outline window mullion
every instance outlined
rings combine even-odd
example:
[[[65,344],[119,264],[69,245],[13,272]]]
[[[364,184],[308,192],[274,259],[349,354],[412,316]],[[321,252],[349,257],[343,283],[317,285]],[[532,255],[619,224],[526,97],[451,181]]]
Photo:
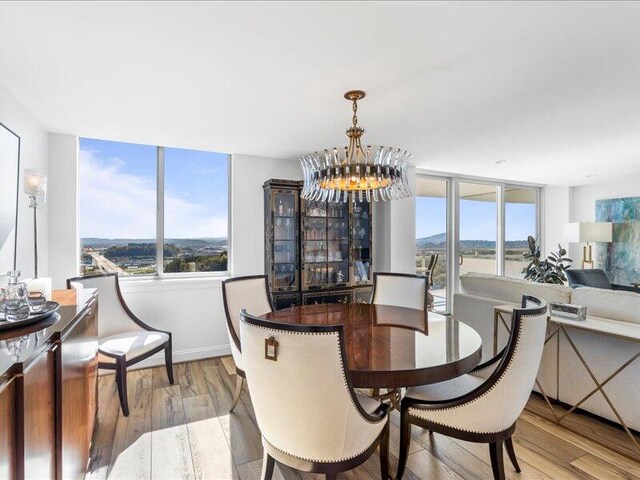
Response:
[[[506,247],[505,242],[505,189],[504,185],[499,185],[496,187],[497,195],[497,228],[496,251],[496,257],[497,275],[505,275],[505,251]]]
[[[158,146],[157,149],[157,201],[156,224],[156,275],[163,275],[164,235],[164,151],[164,147]]]

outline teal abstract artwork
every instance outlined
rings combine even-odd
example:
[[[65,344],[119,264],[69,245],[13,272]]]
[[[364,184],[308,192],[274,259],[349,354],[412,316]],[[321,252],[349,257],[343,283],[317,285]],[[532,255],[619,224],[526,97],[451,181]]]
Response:
[[[596,264],[604,270],[612,283],[627,285],[633,282],[640,282],[640,197],[629,197],[625,198],[600,200],[596,200],[596,222],[613,222],[613,241],[609,243],[596,243]]]

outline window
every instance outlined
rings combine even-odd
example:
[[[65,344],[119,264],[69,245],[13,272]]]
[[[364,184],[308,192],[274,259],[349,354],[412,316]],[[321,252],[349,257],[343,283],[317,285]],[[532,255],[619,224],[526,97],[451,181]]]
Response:
[[[226,271],[228,252],[228,155],[217,153],[151,146],[82,138],[80,142],[79,181],[79,229],[81,241],[80,263],[82,275],[97,272],[117,272],[124,276]]]
[[[498,235],[497,226],[497,187],[493,185],[460,182],[459,187],[459,259],[459,273],[475,272],[493,274],[497,273],[497,252],[496,248]]]
[[[415,217],[416,237],[415,265],[417,274],[431,274],[430,307],[433,311],[449,313],[453,299],[453,294],[459,287],[458,280],[460,275],[469,272],[497,274],[523,279],[522,269],[527,265],[523,255],[527,252],[527,236],[538,236],[540,188],[531,186],[515,185],[489,181],[436,175],[418,174],[416,178]]]
[[[447,277],[448,273],[447,264],[447,180],[424,177],[418,177],[416,184],[416,273],[430,276],[430,293],[433,298],[431,304],[433,310],[443,312],[447,311]]]
[[[537,190],[530,188],[505,187],[505,268],[504,272],[507,277],[524,278],[523,269],[528,263],[523,257],[528,250],[527,237],[531,236],[535,238],[537,230]]]

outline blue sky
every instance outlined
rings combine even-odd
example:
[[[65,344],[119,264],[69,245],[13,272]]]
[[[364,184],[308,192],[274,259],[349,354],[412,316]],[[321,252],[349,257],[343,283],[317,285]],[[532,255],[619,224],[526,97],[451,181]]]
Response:
[[[496,240],[496,204],[491,202],[461,200],[460,205],[461,229],[460,236],[461,240]],[[445,198],[425,197],[416,197],[416,238],[422,238],[445,232],[446,228],[446,202]],[[506,211],[505,228],[505,240],[526,240],[528,235],[534,235],[536,220],[535,215],[536,209],[534,204],[525,204],[507,203],[505,207]]]
[[[80,142],[80,237],[129,238],[155,238],[156,182],[156,146],[151,146],[82,138]],[[171,148],[165,148],[165,238],[184,238],[223,237],[227,235],[228,182],[228,166],[226,154]]]

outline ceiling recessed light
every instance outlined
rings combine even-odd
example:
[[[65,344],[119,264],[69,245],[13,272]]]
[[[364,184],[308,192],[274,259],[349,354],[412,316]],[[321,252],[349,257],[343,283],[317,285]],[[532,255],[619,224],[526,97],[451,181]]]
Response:
[[[507,163],[506,160],[501,160],[494,162],[499,165],[503,165]]]

